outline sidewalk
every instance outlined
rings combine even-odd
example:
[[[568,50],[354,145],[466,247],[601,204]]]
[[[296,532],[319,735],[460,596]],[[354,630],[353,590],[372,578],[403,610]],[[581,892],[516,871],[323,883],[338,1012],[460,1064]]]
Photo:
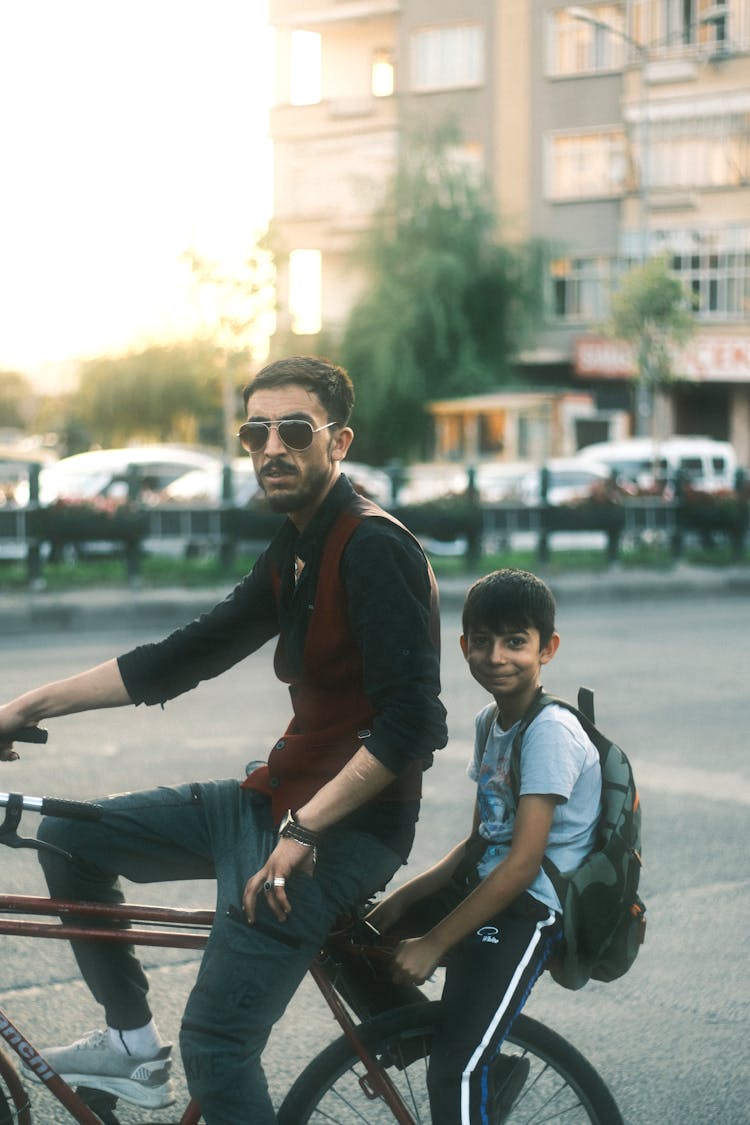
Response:
[[[136,628],[153,627],[155,633],[176,626],[209,609],[226,595],[231,587],[229,581],[226,586],[195,589],[90,588],[63,593],[45,590],[0,594],[0,636],[67,630],[94,631],[116,628]],[[746,566],[711,568],[679,564],[668,571],[626,570],[615,566],[603,573],[548,575],[539,567],[537,572],[548,581],[561,608],[578,603],[750,594],[750,569]],[[471,576],[439,579],[442,607],[447,610],[460,610],[466,590],[472,581]]]

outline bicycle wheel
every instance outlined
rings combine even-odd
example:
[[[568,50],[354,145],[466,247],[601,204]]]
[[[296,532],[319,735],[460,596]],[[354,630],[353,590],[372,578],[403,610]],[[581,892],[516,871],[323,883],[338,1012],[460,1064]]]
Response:
[[[562,1037],[531,1018],[520,1015],[503,1046],[503,1055],[527,1059],[529,1064],[528,1075],[510,1110],[498,1118],[509,1125],[622,1125],[622,1118],[608,1089],[593,1067]],[[344,1035],[318,1055],[296,1080],[279,1110],[278,1125],[392,1125],[393,1116],[382,1100],[371,1100],[363,1086],[364,1067]],[[417,1125],[431,1125],[426,1076],[438,1002],[426,1002],[379,1015],[359,1029],[366,1047],[382,1062]]]
[[[31,1125],[31,1115],[28,1097],[15,1068],[11,1061],[0,1050],[0,1125]]]

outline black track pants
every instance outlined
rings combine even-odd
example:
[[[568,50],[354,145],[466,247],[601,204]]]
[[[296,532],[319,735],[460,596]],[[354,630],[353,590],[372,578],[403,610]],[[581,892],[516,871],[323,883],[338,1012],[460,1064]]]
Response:
[[[433,1125],[490,1125],[491,1070],[505,1036],[559,940],[560,917],[528,895],[522,895],[513,905],[469,935],[449,955],[437,1030],[432,1049],[428,1078]]]

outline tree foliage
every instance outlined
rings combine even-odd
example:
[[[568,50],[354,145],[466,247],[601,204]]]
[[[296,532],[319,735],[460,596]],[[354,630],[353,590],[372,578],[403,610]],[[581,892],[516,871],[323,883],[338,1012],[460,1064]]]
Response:
[[[664,383],[673,377],[673,348],[687,342],[694,330],[694,320],[690,308],[690,298],[682,283],[670,273],[667,257],[652,258],[642,266],[632,269],[624,278],[612,302],[611,328],[617,337],[634,345],[638,378],[651,387]]]
[[[252,351],[263,344],[274,309],[273,283],[274,279],[273,255],[265,245],[267,234],[258,238],[243,261],[233,268],[224,267],[192,250],[187,251],[182,257],[189,267],[196,283],[205,299],[204,311],[210,326],[209,334],[214,341],[228,351],[243,352]]]
[[[210,341],[196,340],[153,347],[117,357],[100,357],[82,364],[78,388],[72,398],[70,423],[86,429],[92,442],[105,446],[116,446],[136,439],[146,441],[185,441],[220,445],[222,440],[222,366],[225,354]],[[235,377],[241,380],[241,356],[234,355]]]
[[[117,445],[135,440],[196,442],[231,449],[241,409],[241,389],[245,385],[254,349],[259,347],[273,307],[271,255],[257,242],[243,261],[231,270],[190,251],[183,255],[195,281],[200,300],[203,326],[200,335],[191,340],[152,346],[117,357],[102,356],[82,364],[78,388],[73,398],[67,426],[79,448],[82,434],[88,435],[86,444]]]
[[[15,371],[2,370],[0,374],[0,425],[4,428],[24,430],[28,427],[33,415],[33,397],[29,380],[23,375]]]
[[[432,137],[411,140],[405,147],[383,203],[355,256],[370,279],[370,287],[350,313],[341,347],[341,358],[353,376],[357,393],[358,454],[377,461],[424,452],[429,420],[424,407],[428,400],[474,393],[502,384],[510,374],[512,359],[524,342],[540,304],[539,268],[541,257],[535,245],[505,246],[497,238],[497,223],[487,188],[472,172],[451,157],[454,134],[447,129]]]

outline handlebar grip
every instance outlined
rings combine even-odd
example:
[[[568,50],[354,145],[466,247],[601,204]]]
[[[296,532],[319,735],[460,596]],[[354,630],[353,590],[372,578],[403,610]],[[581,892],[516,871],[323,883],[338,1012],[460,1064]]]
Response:
[[[96,821],[102,818],[102,810],[100,806],[91,803],[44,797],[41,802],[41,812],[46,815],[88,821]]]
[[[16,742],[35,743],[39,744],[46,743],[48,739],[48,731],[44,728],[36,726],[26,726],[17,729],[8,736],[11,742]]]

